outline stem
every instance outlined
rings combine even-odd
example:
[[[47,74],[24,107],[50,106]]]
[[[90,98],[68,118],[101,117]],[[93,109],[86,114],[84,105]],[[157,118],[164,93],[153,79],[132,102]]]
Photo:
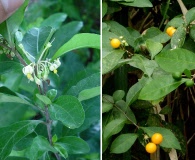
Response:
[[[11,51],[11,52],[15,52],[14,53],[21,63],[25,66],[27,66],[27,63],[25,62],[21,56],[17,51],[17,50],[14,49],[14,50],[8,46],[2,43],[0,43],[0,46],[5,48]]]
[[[45,105],[45,109],[43,113],[44,113],[46,119],[46,123],[48,138],[51,145],[52,146],[53,146],[52,137],[51,128],[52,124],[52,120],[50,118],[49,114],[48,105]],[[58,153],[54,153],[55,156],[57,160],[61,160],[61,159]],[[41,86],[38,86],[40,94],[44,94],[42,90]]]
[[[53,146],[52,137],[51,129],[52,121],[50,119],[48,108],[47,104],[45,107],[45,114],[46,122],[47,132],[50,144]],[[54,153],[57,159],[57,160],[61,160],[60,155],[59,157],[58,153]]]

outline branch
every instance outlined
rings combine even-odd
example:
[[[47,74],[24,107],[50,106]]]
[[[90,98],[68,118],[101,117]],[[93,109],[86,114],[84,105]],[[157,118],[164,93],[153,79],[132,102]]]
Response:
[[[177,0],[180,6],[182,12],[185,17],[185,13],[186,14],[188,10],[187,9],[182,1],[183,0]]]

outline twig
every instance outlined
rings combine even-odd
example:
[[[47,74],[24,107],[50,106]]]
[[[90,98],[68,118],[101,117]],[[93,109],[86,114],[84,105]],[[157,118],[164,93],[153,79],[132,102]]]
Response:
[[[195,134],[195,133],[194,133],[187,142],[188,145],[193,138],[194,138]]]
[[[141,31],[145,23],[151,14],[151,12],[148,13],[148,14],[142,22],[140,26],[139,31]]]

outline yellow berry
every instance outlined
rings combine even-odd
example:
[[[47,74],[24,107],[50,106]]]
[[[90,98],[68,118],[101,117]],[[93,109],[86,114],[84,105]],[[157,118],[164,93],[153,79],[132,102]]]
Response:
[[[151,137],[151,141],[156,144],[160,144],[163,140],[163,138],[162,134],[158,133],[157,133],[153,134],[153,136]]]
[[[145,148],[148,153],[152,153],[156,152],[157,148],[156,144],[155,144],[151,142],[147,144]]]
[[[169,27],[166,29],[166,33],[170,36],[171,36],[175,33],[176,29],[173,27]]]
[[[112,47],[116,49],[117,48],[119,48],[121,43],[119,39],[115,38],[111,39],[110,43]]]

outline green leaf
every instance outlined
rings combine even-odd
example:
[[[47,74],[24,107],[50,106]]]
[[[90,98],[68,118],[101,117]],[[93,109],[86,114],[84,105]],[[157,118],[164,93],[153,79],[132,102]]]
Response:
[[[186,35],[186,28],[182,26],[180,26],[180,28],[179,26],[173,35],[171,39],[171,47],[172,49],[181,48],[183,45],[185,41]]]
[[[143,0],[145,1],[141,0],[133,0],[135,1],[128,3],[130,2],[121,2],[119,3],[127,6],[140,7],[153,7],[152,3],[148,0]]]
[[[85,114],[82,106],[78,99],[75,97],[67,95],[63,95],[65,96],[61,96],[49,107],[49,111],[51,118],[51,119],[55,120],[59,120],[60,121],[66,126],[71,129],[77,128],[81,126],[85,118]]]
[[[103,2],[102,5],[102,17],[104,17],[106,15],[108,6],[106,2]]]
[[[60,138],[57,142],[56,144],[59,144],[65,148],[69,154],[85,154],[89,152],[89,150],[90,150],[88,145],[87,142],[86,142],[82,139],[78,137],[74,136],[65,136],[67,137]]]
[[[100,74],[99,72],[91,74],[90,72],[90,74],[86,74],[86,71],[82,71],[81,74],[79,72],[77,76],[76,74],[76,79],[75,76],[68,82],[71,82],[67,84],[65,89],[64,94],[72,95],[76,97],[78,97],[79,94],[82,90],[89,89],[91,88],[100,86]]]
[[[163,115],[169,114],[173,111],[172,110],[170,106],[167,106],[163,107],[159,113],[160,114],[165,114]]]
[[[120,132],[124,126],[126,120],[124,119],[116,119],[114,120],[113,120],[106,125],[103,131],[103,138],[106,139],[107,139],[113,135],[114,135]]]
[[[25,34],[23,39],[22,42],[23,45],[25,50],[30,54],[35,57],[37,61],[41,54],[41,53],[46,45],[49,41],[54,32],[54,29],[52,27],[46,26],[48,27],[37,28],[33,28],[31,29]]]
[[[81,48],[93,48],[100,49],[100,35],[89,33],[79,33],[81,34],[77,34],[70,39],[70,40],[57,50],[57,51],[52,58],[52,60],[53,60],[59,57],[72,50],[73,50]]]
[[[24,13],[27,6],[29,2],[29,0],[25,0],[25,1],[19,9],[10,17],[5,21],[4,22],[0,24],[0,33],[8,42],[11,47],[12,47],[16,46],[14,44],[14,36],[16,32],[17,30],[18,32],[19,27],[22,22],[24,17]]]
[[[30,160],[27,158],[21,157],[9,156],[9,157],[5,159],[7,160]]]
[[[45,104],[48,105],[50,105],[52,102],[51,101],[48,97],[44,95],[36,94],[36,97]]]
[[[30,147],[27,151],[26,153],[27,157],[31,160],[36,160],[43,156],[44,153],[50,151],[54,153],[58,152],[53,148],[45,137],[42,136],[38,136],[34,138],[32,143]]]
[[[59,152],[61,156],[65,158],[65,159],[68,158],[68,153],[66,149],[60,144],[56,143],[54,143],[54,148]]]
[[[126,102],[127,106],[130,106],[133,102],[137,100],[138,97],[141,90],[146,83],[147,82],[147,78],[143,78],[141,79],[128,90],[126,97]]]
[[[161,146],[167,148],[172,148],[181,150],[181,148],[178,140],[175,136],[169,129],[158,127],[139,127],[142,129],[151,137],[154,133],[158,133],[162,134],[163,138],[163,140],[160,145]]]
[[[119,61],[122,57],[124,53],[124,51],[122,50],[113,50],[113,51],[109,53],[109,54],[102,58],[102,74],[105,74],[113,70],[117,65]]]
[[[55,39],[52,44],[52,46],[49,50],[49,54],[51,58],[61,46],[67,42],[76,34],[80,31],[83,26],[83,22],[81,21],[73,21],[71,22],[70,22],[66,24],[61,27],[55,32],[53,36]]]
[[[152,108],[154,107],[149,101],[141,100],[136,100],[135,102],[131,104],[131,108],[139,110],[138,109],[140,110]]]
[[[102,113],[103,113],[107,112],[113,108],[114,100],[112,96],[108,95],[104,95],[106,94],[102,95]]]
[[[54,100],[57,95],[57,90],[53,89],[50,89],[46,94],[46,95],[52,102]]]
[[[63,13],[56,13],[54,14],[53,14],[46,19],[41,23],[41,27],[46,26],[50,26],[55,29],[58,29],[60,27],[67,17],[67,14]]]
[[[129,2],[133,2],[135,0],[111,0],[109,1],[118,2],[122,1]]]
[[[195,25],[191,25],[190,27],[190,31],[189,34],[192,39],[195,40]]]
[[[3,127],[14,123],[18,121],[29,119],[30,119],[36,116],[37,114],[37,112],[30,106],[29,106],[22,104],[16,103],[18,104],[14,103],[1,103],[0,106],[0,127]]]
[[[169,40],[170,40],[170,38],[166,33],[161,31],[162,30],[158,30],[160,29],[155,27],[150,27],[150,29],[149,27],[143,35],[143,38],[145,41],[150,40],[154,41],[152,42],[165,43]]]
[[[190,70],[186,69],[185,69],[183,73],[185,74],[187,78],[191,78],[192,75]]]
[[[195,69],[195,54],[192,52],[188,50],[184,49],[179,49],[179,48],[177,49],[169,50],[162,52],[155,57],[155,59],[159,66],[164,70],[171,73],[179,71],[179,72],[183,72],[186,69],[191,70]]]
[[[57,135],[55,134],[56,135],[52,136],[52,142],[55,143],[58,139]]]
[[[167,28],[171,26],[175,27],[176,28],[181,27],[179,26],[184,26],[185,23],[183,17],[181,16],[177,17],[176,17],[172,19],[172,20],[167,23],[165,30],[165,32]]]
[[[148,39],[147,41],[146,39],[146,46],[151,56],[151,60],[152,59],[162,50],[163,46],[161,43],[153,41],[153,40]]]
[[[11,125],[6,127],[0,128],[0,154],[1,160],[5,160],[6,158],[10,153],[14,145],[17,143],[26,136],[33,132],[36,127],[39,123],[42,123],[42,121],[34,120],[28,120],[30,121],[25,121],[17,122]]]
[[[32,106],[34,105],[31,104],[27,101],[26,100],[16,96],[6,94],[0,93],[0,103],[17,103],[24,104]]]
[[[130,65],[136,68],[138,68],[144,72],[144,74],[148,75],[150,77],[152,74],[155,68],[158,66],[154,60],[150,60],[141,55],[135,54],[130,60],[128,63]]]
[[[138,99],[147,100],[156,100],[161,98],[165,96],[178,87],[183,83],[186,82],[187,79],[182,79],[179,81],[175,81],[172,77],[171,75],[163,75],[165,76],[160,76],[156,78],[155,78],[146,84],[141,91],[139,95]]]
[[[195,20],[195,7],[194,7],[189,10],[188,11],[185,16],[187,25],[188,25]]]
[[[117,90],[113,93],[113,97],[114,101],[122,100],[125,95],[125,92],[122,90]]]
[[[137,138],[137,135],[135,134],[122,134],[120,135],[112,142],[110,150],[111,150],[111,153],[119,154],[122,153],[127,152],[131,147],[134,143]]]
[[[108,112],[109,111],[113,108],[113,104],[111,103],[106,102],[102,102],[102,113]]]
[[[0,70],[0,74],[2,74],[13,71],[16,72],[17,71],[21,71],[22,73],[22,69],[23,67],[20,63],[12,61],[2,61],[4,62],[0,62],[0,67],[1,65]]]
[[[83,90],[79,93],[78,97],[78,100],[81,101],[87,100],[97,96],[100,95],[100,86],[96,87],[95,87],[88,89]]]

